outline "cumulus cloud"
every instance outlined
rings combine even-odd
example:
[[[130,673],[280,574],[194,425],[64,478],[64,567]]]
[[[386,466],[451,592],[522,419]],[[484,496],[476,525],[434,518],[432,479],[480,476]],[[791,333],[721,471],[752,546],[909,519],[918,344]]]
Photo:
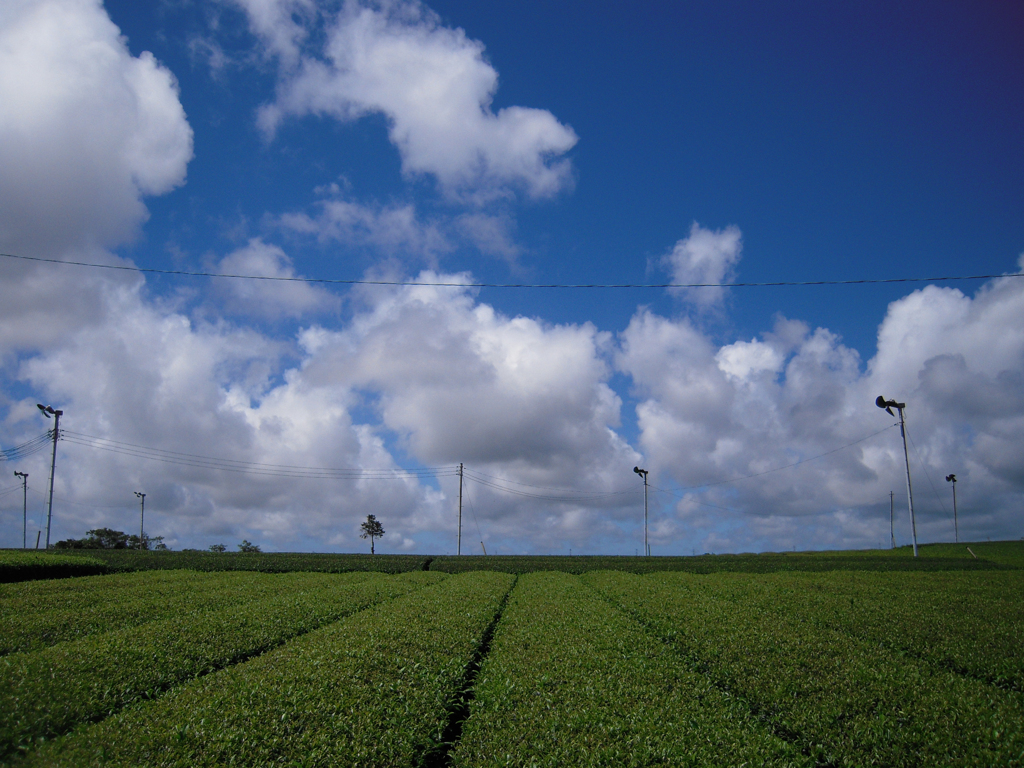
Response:
[[[679,240],[670,252],[663,257],[662,264],[671,271],[672,283],[715,285],[731,282],[735,275],[735,267],[741,258],[742,238],[740,230],[734,226],[719,230],[704,229],[694,221],[687,238]],[[726,290],[720,287],[671,289],[673,294],[703,309],[708,309],[722,304]]]
[[[338,298],[332,293],[312,284],[289,280],[297,277],[291,260],[280,247],[266,243],[255,237],[246,246],[227,255],[218,265],[218,272],[225,274],[281,278],[283,280],[256,280],[224,279],[215,281],[214,297],[221,299],[224,310],[232,314],[271,319],[286,317],[298,318],[338,307]]]
[[[514,263],[522,249],[517,245],[513,236],[514,222],[509,216],[487,214],[476,212],[458,217],[456,225],[461,234],[467,239],[482,253],[502,258],[510,263]]]
[[[486,213],[478,210],[451,218],[443,217],[424,219],[413,204],[369,205],[336,196],[340,191],[335,184],[328,190],[333,196],[315,202],[316,213],[290,212],[277,217],[277,221],[284,230],[314,237],[320,242],[336,242],[351,246],[371,249],[378,254],[423,262],[436,270],[440,257],[462,245],[468,245],[485,255],[499,258],[511,264],[515,263],[522,250],[515,240],[515,219],[507,213]]]
[[[441,223],[422,221],[413,205],[372,206],[333,197],[317,202],[318,213],[314,216],[299,212],[283,214],[279,219],[282,226],[290,231],[314,236],[321,242],[334,241],[350,245],[368,247],[387,255],[417,256],[433,262],[438,255],[452,250],[452,245]]]
[[[485,58],[482,43],[468,39],[462,30],[444,27],[434,13],[418,2],[392,2],[370,6],[349,0],[326,25],[322,46],[304,43],[313,22],[310,3],[291,0],[237,0],[249,16],[250,28],[282,62],[277,99],[260,110],[259,125],[271,137],[287,115],[324,114],[346,121],[374,113],[388,117],[390,139],[400,152],[404,173],[433,175],[448,194],[485,201],[518,188],[535,198],[550,197],[572,183],[570,164],[563,156],[578,141],[575,133],[546,110],[514,106],[492,111],[491,104],[498,85],[497,72]]]
[[[555,527],[571,538],[584,539],[597,532],[602,524],[580,510],[594,507],[579,501],[563,503],[556,498],[619,489],[633,478],[620,473],[638,457],[616,432],[621,402],[607,384],[610,371],[605,358],[611,338],[590,325],[547,325],[535,319],[503,316],[488,305],[476,303],[467,290],[417,286],[375,295],[371,305],[343,332],[312,329],[302,337],[307,349],[315,350],[303,372],[312,381],[339,381],[372,395],[383,425],[401,437],[404,446],[418,461],[430,464],[464,463],[508,482],[567,489],[541,500],[497,493],[485,486],[477,488],[477,510],[496,533],[538,544]],[[621,511],[622,497],[604,505],[611,519]],[[452,281],[454,277],[423,273],[420,279]]]
[[[833,333],[779,317],[772,332],[718,347],[687,319],[669,319],[641,310],[620,337],[616,366],[632,377],[640,400],[637,409],[641,445],[654,476],[674,487],[673,513],[680,526],[697,538],[701,551],[830,546],[873,546],[888,541],[888,493],[897,492],[897,536],[906,544],[909,536],[902,472],[902,444],[890,418],[872,405],[879,393],[906,402],[919,536],[924,540],[952,539],[952,517],[942,476],[955,471],[960,484],[961,533],[973,537],[1017,535],[1011,522],[1024,486],[1024,337],[1018,319],[1024,315],[1024,284],[1007,277],[984,286],[972,298],[954,289],[929,286],[892,303],[879,329],[877,354],[866,364]]]
[[[249,329],[224,323],[201,323],[146,303],[135,288],[108,292],[104,322],[63,339],[60,344],[23,361],[16,377],[34,392],[66,411],[62,425],[69,437],[60,444],[56,494],[59,501],[56,536],[78,535],[99,524],[124,528],[132,517],[131,491],[146,490],[148,530],[165,535],[177,546],[212,543],[228,535],[262,542],[272,548],[309,548],[328,542],[351,549],[359,517],[369,507],[389,510],[389,519],[431,514],[431,492],[410,481],[368,483],[287,478],[259,466],[255,475],[211,468],[202,457],[288,466],[390,468],[396,465],[375,428],[354,422],[349,411],[357,400],[343,384],[310,385],[296,369],[283,369],[282,356],[293,351],[290,346]],[[111,451],[83,445],[84,436],[111,438],[122,443],[174,451],[184,463],[152,461],[129,447]],[[28,436],[43,429],[30,401],[9,410],[7,433]],[[39,455],[25,465],[32,476],[46,476],[45,457]]]
[[[394,468],[400,455],[420,466],[467,465],[465,536],[472,520],[491,547],[534,549],[559,541],[584,542],[613,531],[617,520],[634,516],[640,496],[626,471],[639,457],[616,432],[621,402],[608,385],[610,336],[589,325],[549,325],[535,319],[505,316],[476,300],[468,289],[416,287],[367,289],[351,321],[338,330],[313,326],[300,333],[298,347],[226,321],[201,322],[147,301],[141,284],[113,286],[104,294],[100,320],[21,361],[15,378],[66,412],[63,427],[75,432],[168,451],[268,465]],[[384,543],[397,549],[440,548],[454,536],[456,481],[451,475],[439,481],[303,480],[271,474],[231,474],[196,461],[180,465],[82,445],[80,437],[61,444],[57,490],[60,538],[100,525],[125,528],[134,517],[131,490],[145,489],[151,532],[168,534],[174,546],[204,544],[230,537],[272,542],[273,548],[358,548],[353,534],[368,508],[375,510],[393,536]],[[5,431],[13,443],[42,429],[30,400],[10,406]],[[279,270],[281,254],[256,240],[236,255],[247,263],[267,257]],[[26,467],[34,477],[46,474],[42,454]],[[420,278],[454,282],[461,276],[425,273]]]
[[[166,193],[183,182],[192,151],[192,133],[179,100],[174,76],[147,51],[134,58],[98,0],[11,0],[0,7],[0,171],[0,248],[28,255],[52,255],[74,247],[112,246],[131,238],[147,215],[142,196]]]

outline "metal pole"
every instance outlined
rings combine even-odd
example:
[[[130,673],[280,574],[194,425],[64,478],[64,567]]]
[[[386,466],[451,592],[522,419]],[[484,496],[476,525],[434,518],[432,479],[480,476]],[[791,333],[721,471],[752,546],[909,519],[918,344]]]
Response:
[[[647,474],[645,471],[644,476],[644,485],[645,507],[645,552],[646,556],[650,556],[650,549],[648,541],[648,491]]]
[[[893,526],[893,493],[890,489],[889,496],[889,538],[892,542],[892,549],[896,549],[896,530]]]
[[[135,495],[140,498],[141,507],[140,528],[139,547],[140,551],[144,549],[144,505],[146,494],[139,492],[135,492]],[[372,548],[372,539],[371,541],[371,550]]]
[[[459,471],[459,497],[458,520],[457,554],[461,556],[461,532],[462,512],[463,490],[463,463],[460,462]]]
[[[905,457],[908,498],[908,502],[912,526],[913,544],[914,557],[918,557],[918,552],[916,532],[916,524],[913,505],[911,480],[904,417],[904,404],[897,404],[897,408],[900,420],[901,434],[903,441]]]
[[[59,421],[60,417],[64,412],[60,410],[53,411],[55,422],[53,433],[53,440],[51,466],[49,482],[49,495],[46,534],[46,549],[48,550],[50,545],[53,493],[54,485],[55,463],[57,444],[59,437]]]
[[[648,484],[647,479],[648,471],[635,466],[633,472],[642,477],[644,481],[644,500],[645,504],[644,521],[645,557],[650,555],[650,550],[648,540]]]
[[[952,481],[953,493],[954,514],[955,536],[955,543],[958,543],[958,532],[957,515],[956,488],[956,482],[955,477]]]
[[[23,550],[27,549],[27,485],[28,473],[24,473],[16,470],[13,475],[22,477],[23,483]]]

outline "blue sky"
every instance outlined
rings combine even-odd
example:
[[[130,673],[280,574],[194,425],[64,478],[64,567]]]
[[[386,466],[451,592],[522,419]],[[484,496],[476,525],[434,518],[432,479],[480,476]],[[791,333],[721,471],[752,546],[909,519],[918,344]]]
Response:
[[[550,283],[766,282],[1016,273],[1024,250],[1024,12],[1015,4],[686,3],[670,8],[499,2],[365,5],[292,0],[154,3],[18,0],[0,15],[0,92],[11,107],[1,128],[0,247],[15,255],[192,271],[325,278]],[[639,538],[634,462],[651,466],[655,553],[887,545],[889,489],[902,493],[898,433],[858,440],[890,424],[871,404],[878,393],[910,402],[924,540],[949,539],[947,473],[957,471],[968,537],[1019,538],[1024,468],[1022,280],[685,291],[657,289],[368,289],[124,274],[3,260],[1,441],[5,449],[39,433],[36,400],[65,404],[68,429],[97,438],[263,464],[363,468],[469,465],[507,489],[546,488],[535,497],[469,484],[488,550],[632,552]],[[178,547],[249,538],[273,549],[358,550],[355,528],[369,510],[386,522],[385,551],[451,551],[454,488],[452,479],[355,482],[277,479],[169,464],[61,443],[57,539],[99,524],[129,529],[136,486],[151,487],[146,517]],[[20,495],[1,482],[5,545],[20,544]],[[60,310],[39,309],[56,288]],[[47,473],[38,454],[30,485]]]

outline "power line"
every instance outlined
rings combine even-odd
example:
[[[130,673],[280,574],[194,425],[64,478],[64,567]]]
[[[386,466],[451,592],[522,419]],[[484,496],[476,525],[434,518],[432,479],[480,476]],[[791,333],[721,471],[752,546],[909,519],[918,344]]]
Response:
[[[52,429],[22,444],[9,449],[0,451],[0,461],[13,461],[28,457],[47,448],[53,436]]]
[[[913,283],[984,280],[1008,277],[1024,277],[1024,273],[920,277],[870,278],[845,280],[782,281],[718,283],[512,283],[400,281],[386,280],[321,278],[296,276],[273,276],[158,269],[126,265],[103,264],[0,253],[2,257],[37,262],[130,272],[178,276],[322,284],[413,287],[411,286],[471,288],[540,289],[658,289],[681,288],[726,288],[832,286],[899,283]]]
[[[411,469],[391,468],[372,469],[360,468],[336,468],[270,464],[191,454],[155,448],[85,434],[63,429],[62,434],[67,442],[113,453],[177,465],[265,476],[306,479],[390,480],[417,477],[441,477],[457,475],[458,467],[415,468]]]

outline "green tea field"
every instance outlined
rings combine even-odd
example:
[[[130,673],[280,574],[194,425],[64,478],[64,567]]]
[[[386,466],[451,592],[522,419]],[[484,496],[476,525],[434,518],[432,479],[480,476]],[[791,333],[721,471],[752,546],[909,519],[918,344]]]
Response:
[[[550,558],[546,570],[495,560],[495,570],[470,570],[466,562],[397,573],[172,569],[160,568],[0,584],[0,764],[15,766],[852,766],[1024,766],[1024,571],[1014,566],[1021,547],[1007,544],[990,560],[940,551],[905,568],[863,565],[887,558],[825,557],[828,567],[720,570],[585,569],[565,558]]]

